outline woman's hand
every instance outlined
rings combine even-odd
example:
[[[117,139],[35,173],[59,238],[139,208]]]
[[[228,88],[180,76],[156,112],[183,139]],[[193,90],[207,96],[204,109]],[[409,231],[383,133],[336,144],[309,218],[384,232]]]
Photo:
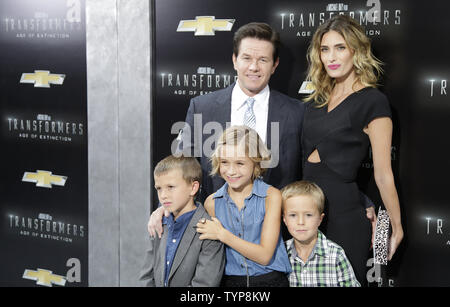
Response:
[[[396,230],[393,229],[393,231],[390,239],[389,250],[388,260],[390,261],[395,253],[404,236],[404,233],[402,228],[400,225],[400,228]]]
[[[167,217],[169,216],[170,212],[163,207],[161,206],[152,213],[149,220],[148,225],[147,224],[148,231],[151,237],[156,237],[156,233],[160,239],[161,238],[163,231],[162,223],[163,215]]]
[[[219,240],[220,242],[220,239],[225,229],[217,218],[213,217],[212,216],[212,220],[202,219],[196,224],[197,230],[197,232],[201,234],[199,237],[200,240],[208,239],[211,240]]]

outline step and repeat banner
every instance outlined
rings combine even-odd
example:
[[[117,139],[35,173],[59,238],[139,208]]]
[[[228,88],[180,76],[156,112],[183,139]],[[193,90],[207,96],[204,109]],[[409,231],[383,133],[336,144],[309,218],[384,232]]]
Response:
[[[366,28],[367,35],[372,39],[374,52],[386,65],[381,89],[389,98],[393,112],[394,130],[391,158],[401,203],[405,238],[393,261],[387,267],[377,268],[368,258],[367,279],[374,286],[450,286],[450,214],[446,176],[450,171],[448,159],[450,141],[445,132],[450,112],[447,84],[450,73],[450,43],[445,35],[450,26],[446,12],[450,5],[437,0],[421,1],[358,0],[334,2],[329,1],[257,0],[236,1],[222,0],[152,0],[154,21],[153,30],[153,147],[152,151],[154,164],[171,153],[171,147],[180,127],[174,123],[184,121],[190,98],[227,87],[237,79],[232,63],[232,38],[235,30],[251,21],[267,22],[280,32],[284,46],[280,55],[280,64],[271,79],[271,87],[298,99],[304,98],[299,92],[306,75],[306,50],[317,26],[335,14],[350,15]],[[3,161],[0,191],[0,285],[35,286],[88,286],[88,199],[86,46],[85,0],[1,0],[0,5],[0,136]],[[380,199],[373,178],[373,164],[370,151],[360,170],[359,185],[379,205]]]
[[[222,0],[153,0],[154,17],[153,82],[153,165],[169,154],[180,127],[177,122],[184,121],[190,98],[227,87],[237,79],[232,63],[232,35],[240,26],[253,21],[267,22],[280,33],[284,47],[280,55],[280,64],[271,79],[271,87],[299,99],[304,98],[299,92],[306,75],[306,51],[315,29],[334,14],[350,15],[365,27],[367,35],[371,38],[375,55],[385,63],[385,72],[380,89],[389,98],[393,112],[394,130],[391,159],[401,204],[405,238],[395,257],[387,267],[377,268],[369,258],[367,268],[367,278],[372,286],[450,286],[450,212],[447,175],[450,171],[448,159],[450,140],[446,135],[446,124],[450,115],[450,102],[447,95],[447,81],[450,75],[450,41],[445,37],[450,24],[447,14],[450,4],[436,0],[424,1],[409,1],[357,0],[336,2],[317,0],[300,1],[286,0],[261,1],[257,0],[236,1]],[[370,151],[360,170],[359,185],[379,206],[381,200],[373,178],[373,164]]]
[[[85,0],[1,0],[0,6],[0,91],[2,174],[0,197],[0,285],[27,286],[88,286],[88,177],[87,154],[87,103]]]

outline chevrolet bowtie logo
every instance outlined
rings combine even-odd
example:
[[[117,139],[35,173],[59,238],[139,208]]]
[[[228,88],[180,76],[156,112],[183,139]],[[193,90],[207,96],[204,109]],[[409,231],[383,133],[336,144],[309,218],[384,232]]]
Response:
[[[52,271],[37,268],[39,269],[36,271],[26,269],[23,275],[23,278],[26,279],[37,281],[36,284],[39,285],[50,287],[54,284],[54,285],[65,286],[66,280],[63,276],[52,274]]]
[[[215,16],[197,16],[195,20],[184,20],[180,21],[179,26],[178,24],[177,32],[195,32],[194,36],[211,36],[215,35],[215,31],[230,31],[235,21],[234,19],[215,19]]]
[[[35,70],[35,72],[33,73],[23,73],[21,78],[20,83],[30,83],[34,84],[34,87],[49,88],[50,88],[50,84],[53,84],[62,85],[65,78],[65,74],[50,74],[50,71],[40,70]]]
[[[301,86],[298,93],[301,94],[312,94],[315,90],[315,89],[311,81],[304,81]]]
[[[37,173],[25,172],[22,181],[36,183],[36,186],[40,187],[51,188],[52,188],[53,183],[55,185],[64,186],[67,179],[67,176],[52,175],[52,173],[48,171],[37,170]]]

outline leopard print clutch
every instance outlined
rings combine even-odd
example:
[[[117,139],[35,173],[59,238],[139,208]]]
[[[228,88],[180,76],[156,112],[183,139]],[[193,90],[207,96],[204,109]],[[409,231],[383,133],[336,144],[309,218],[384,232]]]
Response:
[[[387,211],[380,208],[377,217],[373,251],[374,251],[374,263],[376,264],[387,265],[388,259],[389,248],[390,228],[390,221],[389,216]]]

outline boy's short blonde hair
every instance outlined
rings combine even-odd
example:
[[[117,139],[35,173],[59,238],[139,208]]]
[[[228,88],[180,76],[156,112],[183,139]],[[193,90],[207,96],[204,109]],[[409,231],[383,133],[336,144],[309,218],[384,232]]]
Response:
[[[155,177],[166,173],[173,170],[180,170],[182,174],[183,179],[189,184],[197,180],[201,185],[202,177],[202,170],[200,165],[196,158],[192,157],[188,157],[182,156],[177,157],[170,155],[159,162],[154,169],[154,175]]]
[[[270,160],[271,155],[270,152],[255,130],[243,125],[234,125],[225,130],[219,139],[216,147],[210,159],[211,160],[212,168],[210,175],[215,175],[219,174],[220,162],[220,150],[225,145],[235,145],[239,146],[244,145],[245,152],[242,152],[251,159],[255,165],[252,180],[262,176],[267,169],[261,167],[261,162]]]
[[[298,181],[290,184],[284,187],[281,191],[283,204],[281,205],[284,211],[284,204],[286,200],[292,197],[299,196],[310,196],[313,200],[316,205],[321,215],[324,211],[325,201],[325,197],[323,192],[321,188],[316,184],[312,182],[305,180],[301,180],[303,181]]]

